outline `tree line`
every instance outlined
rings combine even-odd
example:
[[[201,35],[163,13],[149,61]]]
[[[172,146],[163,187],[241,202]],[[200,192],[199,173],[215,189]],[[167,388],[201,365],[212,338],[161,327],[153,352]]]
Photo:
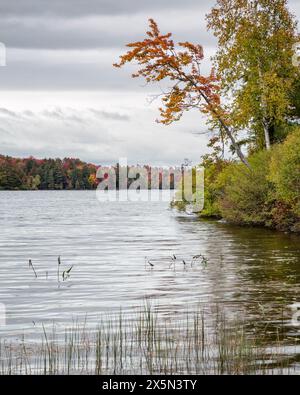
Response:
[[[152,187],[156,189],[175,189],[175,182],[179,182],[182,169],[174,168],[165,169],[157,167],[152,167],[148,165],[139,166],[131,166],[121,167],[118,162],[115,166],[98,166],[94,164],[84,162],[79,159],[70,158],[58,159],[38,159],[33,157],[25,158],[16,158],[8,156],[0,155],[0,190],[89,190],[96,189],[99,183],[107,178],[111,178],[107,184],[110,189],[118,189],[122,188],[119,177],[121,172],[127,174],[127,179],[125,188],[129,188],[134,181],[139,181],[140,189],[148,189]],[[131,173],[136,174],[134,177],[130,176]],[[101,169],[101,175],[97,170]]]
[[[94,189],[96,186],[96,174],[97,168],[95,165],[83,162],[78,159],[69,158],[59,159],[37,159],[33,157],[25,158],[16,158],[0,155],[0,189],[5,190],[39,190],[87,189]]]

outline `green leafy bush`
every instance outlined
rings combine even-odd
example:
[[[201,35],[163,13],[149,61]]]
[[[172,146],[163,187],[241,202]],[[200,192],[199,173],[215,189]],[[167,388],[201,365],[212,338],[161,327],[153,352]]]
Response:
[[[273,199],[274,193],[274,185],[268,179],[269,166],[271,153],[266,151],[262,151],[253,155],[249,160],[251,167],[251,171],[240,163],[233,163],[229,166],[219,175],[218,180],[219,187],[224,191],[218,203],[222,217],[229,221],[234,223],[245,224],[264,225],[271,220],[271,208],[274,203]]]
[[[230,166],[230,162],[222,160],[212,161],[207,160],[202,163],[205,169],[205,179],[204,202],[204,208],[201,213],[201,217],[210,217],[221,218],[221,213],[219,204],[219,200],[222,195],[223,186],[219,179],[220,174],[229,166]]]
[[[205,169],[205,178],[204,207],[199,217],[208,217],[223,218],[229,222],[244,225],[255,225],[278,229],[278,230],[300,232],[300,126],[292,126],[288,136],[284,142],[274,147],[269,151],[264,150],[251,155],[248,159],[251,166],[251,171],[241,163],[221,160],[216,157],[206,157],[201,164]],[[185,210],[186,202],[175,202],[175,207]]]
[[[290,134],[284,143],[280,145],[275,149],[271,160],[270,171],[270,179],[276,186],[276,198],[291,207],[295,215],[300,216],[300,127],[294,133]]]
[[[204,180],[205,187],[204,190],[204,206],[203,210],[199,214],[200,217],[206,217],[221,218],[218,200],[222,192],[220,186],[218,182],[218,177],[223,170],[228,166],[229,162],[219,159],[213,160],[206,158],[202,161],[201,166],[205,167]],[[181,189],[175,196],[175,200],[172,202],[171,206],[176,208],[181,211],[185,210],[189,204],[189,202],[185,200],[179,199],[182,195]],[[200,201],[203,197],[203,193],[202,196],[197,195],[197,197]],[[193,190],[195,186],[193,179]]]
[[[227,167],[218,177],[217,183],[222,194],[218,201],[218,204],[222,217],[230,222],[240,224],[261,225],[282,230],[289,230],[300,232],[300,128],[298,127],[295,132],[290,134],[284,143],[278,145],[270,151],[261,151],[251,156],[249,160],[252,170],[250,171],[240,163],[234,163]]]

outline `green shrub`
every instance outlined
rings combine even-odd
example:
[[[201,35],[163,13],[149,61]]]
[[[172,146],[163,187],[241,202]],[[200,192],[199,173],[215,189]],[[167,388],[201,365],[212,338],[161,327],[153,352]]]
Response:
[[[235,223],[244,224],[265,225],[271,221],[271,210],[274,203],[273,199],[274,193],[274,186],[268,179],[268,175],[271,153],[266,151],[262,151],[250,157],[249,160],[251,167],[251,171],[240,163],[234,163],[229,166],[219,175],[218,180],[219,187],[223,192],[222,196],[219,200],[219,206],[222,217],[231,222]]]
[[[217,159],[205,159],[202,164],[205,168],[205,195],[204,208],[200,215],[202,217],[221,217],[231,223],[253,225],[260,225],[281,230],[291,230],[300,233],[300,127],[294,127],[295,131],[290,134],[284,142],[274,147],[269,151],[261,151],[252,155],[248,159],[251,166],[251,171],[241,163],[224,161]],[[181,209],[185,209],[185,202],[177,202],[176,206]]]
[[[292,208],[295,215],[300,216],[300,127],[294,133],[290,134],[284,143],[276,147],[272,156],[270,168],[270,180],[276,185],[276,198]]]
[[[199,215],[202,217],[207,217],[220,218],[221,214],[219,208],[219,204],[218,202],[222,192],[218,183],[218,177],[221,172],[228,166],[229,162],[222,160],[218,159],[214,161],[209,159],[205,159],[201,164],[205,169],[204,178],[205,189],[204,190],[204,208]],[[172,202],[172,207],[175,207],[179,210],[185,210],[188,203],[185,201],[176,200],[176,196],[174,200],[176,201]],[[181,195],[181,191],[176,195],[177,199]]]
[[[202,164],[205,168],[205,179],[204,202],[204,208],[201,213],[201,217],[210,217],[221,218],[221,213],[219,204],[219,200],[222,195],[222,186],[219,182],[219,177],[222,172],[229,166],[230,166],[230,162],[222,160],[218,160],[214,162],[212,161],[207,161]]]

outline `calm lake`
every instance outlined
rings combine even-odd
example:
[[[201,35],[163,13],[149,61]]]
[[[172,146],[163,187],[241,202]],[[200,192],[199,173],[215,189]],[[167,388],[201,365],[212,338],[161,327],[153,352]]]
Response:
[[[54,322],[61,328],[76,320],[85,321],[92,327],[103,312],[123,310],[127,311],[144,303],[145,297],[154,301],[162,320],[189,308],[193,310],[199,304],[212,315],[215,305],[222,305],[229,316],[246,319],[250,330],[253,325],[270,333],[270,343],[279,329],[285,337],[287,344],[299,335],[300,327],[293,325],[291,304],[300,302],[300,236],[283,234],[261,229],[233,227],[217,221],[204,221],[170,209],[167,202],[98,202],[95,191],[22,191],[11,192],[1,191],[0,196],[0,301],[6,310],[6,324],[0,327],[1,338],[5,336],[18,338],[24,333],[32,339],[40,332],[41,324],[50,325]],[[190,267],[192,255],[203,254],[208,260],[207,265],[199,261]],[[57,257],[61,255],[60,283],[57,278]],[[70,276],[66,281],[62,281],[61,273],[71,267]],[[177,256],[176,265],[170,267],[172,254]],[[32,260],[37,277],[27,263]],[[153,269],[145,260],[146,256],[154,265]]]

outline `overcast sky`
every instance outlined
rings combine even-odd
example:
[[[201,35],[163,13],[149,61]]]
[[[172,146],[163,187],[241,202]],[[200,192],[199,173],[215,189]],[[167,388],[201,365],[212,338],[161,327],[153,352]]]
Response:
[[[188,113],[181,122],[167,127],[156,123],[158,101],[150,104],[149,95],[159,92],[159,87],[152,88],[152,92],[144,89],[142,81],[130,79],[131,69],[127,68],[120,70],[113,68],[112,64],[124,50],[125,43],[144,38],[148,18],[153,17],[164,32],[174,31],[175,40],[188,40],[203,44],[206,59],[203,64],[203,72],[209,72],[209,59],[215,51],[215,40],[211,33],[206,31],[205,15],[214,4],[214,0],[51,0],[0,0],[0,40],[6,47],[7,66],[0,69],[0,153],[17,156],[56,157],[69,156],[100,164],[114,163],[121,157],[127,157],[130,163],[180,164],[185,157],[197,162],[206,150],[207,137],[199,134],[206,130],[205,121],[198,113]],[[300,0],[289,0],[290,7],[299,20],[300,14]]]

